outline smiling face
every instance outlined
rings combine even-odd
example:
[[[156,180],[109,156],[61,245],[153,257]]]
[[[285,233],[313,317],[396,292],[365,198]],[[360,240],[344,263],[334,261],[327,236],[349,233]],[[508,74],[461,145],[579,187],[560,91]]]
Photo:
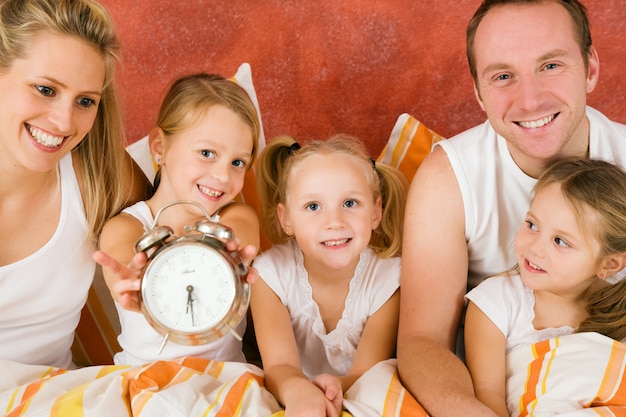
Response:
[[[570,202],[565,200],[559,184],[553,183],[541,189],[534,197],[524,223],[516,236],[515,244],[516,254],[522,280],[526,286],[535,290],[543,290],[562,295],[566,294],[573,295],[581,294],[593,283],[600,268],[600,243],[591,229],[587,230],[582,229]],[[588,220],[584,224],[594,224],[596,216],[590,207],[584,206],[582,215]]]
[[[380,222],[382,212],[380,199],[374,201],[373,194],[363,169],[374,169],[355,159],[341,155],[310,155],[291,171],[286,191],[288,198],[286,205],[278,204],[278,215],[284,231],[289,235],[293,235],[303,252],[307,269],[330,270],[334,272],[345,270],[351,277],[361,252],[368,246],[372,232]]]
[[[591,49],[587,69],[574,30],[573,20],[563,6],[552,0],[540,3],[497,6],[490,10],[479,25],[476,33],[474,47],[477,76],[475,90],[478,100],[495,130],[508,140],[510,153],[523,171],[536,178],[554,158],[576,155],[585,155],[588,147],[589,123],[585,115],[586,97],[595,87],[599,70],[599,63],[595,49]]]
[[[97,50],[85,42],[73,37],[45,32],[35,37],[23,58],[15,59],[11,67],[0,75],[0,124],[3,128],[0,143],[2,158],[12,165],[24,167],[28,170],[42,172],[53,169],[58,161],[81,142],[93,125],[97,112],[105,77],[105,67],[103,58]]]
[[[209,107],[204,116],[198,118],[191,126],[165,138],[162,131],[156,127],[151,134],[150,141],[155,157],[161,159],[161,181],[155,196],[162,204],[176,200],[192,200],[201,203],[210,214],[233,200],[243,188],[245,172],[252,158],[253,139],[250,127],[233,111],[223,105],[214,105]]]

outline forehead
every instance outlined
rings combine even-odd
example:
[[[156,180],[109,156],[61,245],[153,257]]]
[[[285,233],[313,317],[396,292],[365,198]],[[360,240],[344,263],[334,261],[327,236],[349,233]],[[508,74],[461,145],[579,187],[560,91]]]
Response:
[[[564,7],[555,1],[547,1],[540,3],[509,4],[496,6],[487,13],[478,26],[474,41],[474,51],[477,67],[482,68],[500,61],[504,63],[517,58],[524,57],[535,59],[542,54],[558,50],[581,54],[577,40],[574,23],[572,18]]]
[[[350,190],[362,192],[370,192],[369,179],[365,171],[366,167],[364,163],[351,156],[334,154],[321,154],[317,155],[311,155],[305,158],[292,169],[289,175],[289,181],[288,185],[290,194],[298,188],[299,192],[303,192],[307,193],[316,191],[323,192],[334,190]]]

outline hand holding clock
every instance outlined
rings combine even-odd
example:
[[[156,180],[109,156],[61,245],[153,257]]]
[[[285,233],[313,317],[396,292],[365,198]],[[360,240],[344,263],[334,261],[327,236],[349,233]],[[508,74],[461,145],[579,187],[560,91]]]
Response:
[[[114,284],[112,291],[113,298],[117,300],[121,307],[132,311],[141,312],[140,296],[141,278],[144,269],[147,263],[147,257],[145,253],[141,252],[135,254],[128,266],[124,266],[112,257],[102,251],[97,250],[93,255],[93,259],[111,274],[116,275],[119,281]],[[257,252],[257,248],[252,245],[247,245],[240,248],[238,239],[226,242],[227,249],[232,251],[237,250],[240,257],[247,266],[252,262]],[[247,283],[254,283],[258,277],[258,273],[255,268],[249,266],[246,278]]]

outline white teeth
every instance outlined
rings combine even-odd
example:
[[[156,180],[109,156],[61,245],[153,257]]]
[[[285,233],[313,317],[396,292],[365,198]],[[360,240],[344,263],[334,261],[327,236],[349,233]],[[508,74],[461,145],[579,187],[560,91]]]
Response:
[[[346,239],[331,241],[326,241],[322,243],[326,246],[338,246],[347,243],[349,239],[346,238]]]
[[[529,261],[528,262],[529,266],[536,270],[542,270],[541,268],[534,264]]]
[[[200,185],[199,188],[202,193],[207,195],[211,197],[218,197],[222,195],[223,193],[219,191],[213,190],[207,187]]]
[[[541,127],[552,121],[554,119],[554,115],[551,115],[544,118],[538,120],[532,121],[522,121],[518,122],[518,124],[525,128],[530,128],[528,129]]]
[[[30,125],[29,130],[34,139],[39,143],[45,146],[50,148],[58,146],[62,143],[64,137],[57,137],[49,135],[31,126]]]

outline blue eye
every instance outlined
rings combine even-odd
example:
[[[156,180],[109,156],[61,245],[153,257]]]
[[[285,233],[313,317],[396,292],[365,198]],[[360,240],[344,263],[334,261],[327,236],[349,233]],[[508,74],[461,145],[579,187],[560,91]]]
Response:
[[[85,108],[87,108],[91,106],[96,105],[96,101],[92,99],[85,97],[78,99],[78,101],[79,105]]]
[[[248,164],[244,161],[239,159],[232,162],[232,165],[236,167],[241,168],[245,167]]]
[[[355,200],[349,199],[351,200],[346,200],[344,203],[344,207],[351,208],[351,207],[355,207],[357,204],[356,200]]]
[[[315,211],[319,210],[319,206],[320,207],[318,203],[310,203],[305,206],[306,209],[311,211]]]
[[[47,97],[51,97],[55,96],[55,90],[48,86],[36,85],[35,88],[43,95]]]
[[[551,64],[547,64],[544,68],[549,70],[558,68],[559,66],[558,64],[554,63],[549,63]]]

